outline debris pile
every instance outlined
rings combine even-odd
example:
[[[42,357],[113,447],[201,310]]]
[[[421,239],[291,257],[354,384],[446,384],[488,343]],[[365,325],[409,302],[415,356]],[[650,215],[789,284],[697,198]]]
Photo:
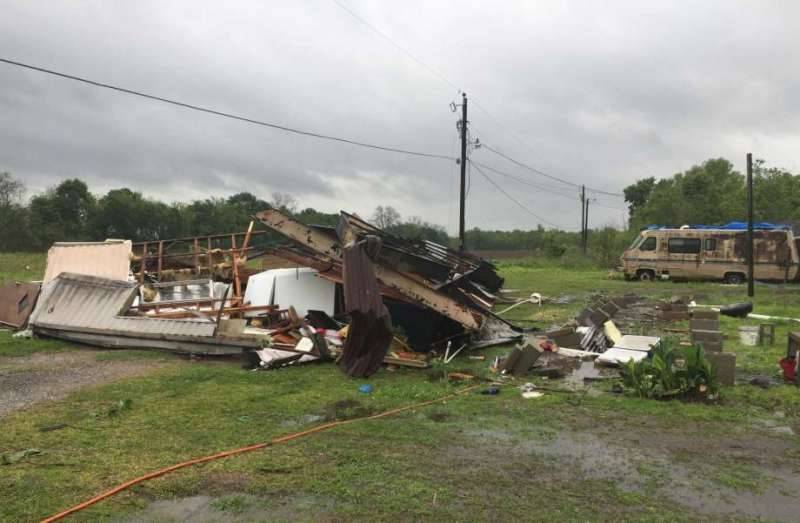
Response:
[[[104,347],[159,349],[197,355],[244,355],[253,368],[271,368],[313,361],[335,359],[344,372],[353,377],[369,377],[384,363],[424,367],[431,351],[461,351],[520,339],[524,331],[491,312],[504,281],[491,263],[425,240],[406,240],[387,233],[351,214],[342,212],[337,227],[307,226],[274,209],[256,215],[267,230],[255,231],[253,222],[246,232],[136,243],[121,239],[96,242],[57,243],[50,249],[42,285],[17,283],[0,287],[0,323],[16,328],[29,327],[33,334]],[[284,260],[296,267],[253,272],[246,263],[263,254]],[[253,248],[251,239],[264,234],[286,238],[281,245]]]

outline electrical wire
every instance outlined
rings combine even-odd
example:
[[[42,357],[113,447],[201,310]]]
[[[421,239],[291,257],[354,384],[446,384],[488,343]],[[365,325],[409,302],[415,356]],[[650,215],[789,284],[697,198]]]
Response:
[[[308,131],[237,115],[170,99],[134,90],[105,83],[20,62],[0,57],[0,62],[10,65],[36,71],[86,84],[169,104],[180,107],[239,121],[270,128],[290,133],[372,149],[414,156],[455,161],[455,158],[449,156],[415,151],[379,145]]]
[[[565,229],[560,226],[538,215],[531,210],[508,193],[477,165],[470,161],[478,172],[499,191],[518,206],[526,212],[540,221],[557,229]]]
[[[440,72],[427,64],[413,54],[407,49],[352,10],[339,0],[331,0],[338,6],[360,23],[382,38],[387,41],[420,66],[425,69],[451,87],[457,90],[462,93],[462,89]],[[474,97],[470,97],[470,102],[497,124],[497,126],[508,132],[518,140],[523,146],[529,147],[516,132],[499,122],[499,120]],[[489,147],[486,147],[491,151],[519,165],[548,178],[580,188],[580,185],[558,177],[545,173],[540,170],[534,168],[523,164]],[[587,190],[595,193],[618,197],[623,197],[622,194],[609,192],[594,188],[586,187]]]
[[[516,181],[521,184],[533,187],[545,192],[573,200],[577,195],[558,191],[551,187],[535,183],[528,180],[499,170],[495,168],[477,161],[471,160],[469,161],[478,166],[505,177]]]
[[[459,92],[461,92],[460,88],[441,73],[421,60],[386,34],[378,29],[339,0],[332,0],[335,4],[359,22],[367,27],[376,34],[387,41],[419,65]]]
[[[521,162],[495,149],[483,142],[482,141],[481,147],[486,149],[503,158],[521,167],[548,178],[581,189],[582,185],[554,176],[535,168]],[[586,186],[586,190],[600,194],[604,194],[609,196],[624,197],[624,195],[620,193],[614,193]]]

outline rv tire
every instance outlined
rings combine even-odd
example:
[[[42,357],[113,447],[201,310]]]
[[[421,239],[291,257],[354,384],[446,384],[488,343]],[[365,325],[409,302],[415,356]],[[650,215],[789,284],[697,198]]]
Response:
[[[745,280],[744,274],[740,273],[726,273],[724,279],[725,283],[736,285],[742,284]]]
[[[641,281],[647,281],[645,282],[654,281],[655,279],[655,275],[654,271],[650,270],[640,270],[635,274],[637,274],[637,278]]]

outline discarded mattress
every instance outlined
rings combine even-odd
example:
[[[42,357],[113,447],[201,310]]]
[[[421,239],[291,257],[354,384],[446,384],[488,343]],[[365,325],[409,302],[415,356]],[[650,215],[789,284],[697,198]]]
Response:
[[[240,354],[243,349],[260,348],[260,343],[253,338],[217,336],[215,322],[197,320],[152,318],[124,315],[137,297],[139,286],[135,283],[70,273],[63,273],[43,286],[35,308],[29,319],[29,324],[35,334],[105,347],[120,348],[146,348],[161,349],[184,353],[217,355]]]
[[[103,242],[55,242],[48,252],[44,281],[45,284],[64,272],[88,275],[115,280],[127,280],[130,271],[131,249],[131,242],[127,240],[107,240]]]
[[[311,268],[303,267],[299,268],[273,269],[250,276],[244,296],[244,302],[254,306],[275,305],[285,308],[293,306],[300,317],[305,317],[309,310],[316,310],[323,311],[330,316],[335,315],[335,283],[318,277],[318,271]],[[245,313],[246,316],[256,316],[258,312]]]

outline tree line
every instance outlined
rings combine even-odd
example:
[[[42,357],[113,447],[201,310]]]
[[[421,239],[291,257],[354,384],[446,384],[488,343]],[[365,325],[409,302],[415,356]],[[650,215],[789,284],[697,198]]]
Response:
[[[304,223],[333,226],[338,222],[338,214],[322,212],[312,208],[301,208],[293,195],[274,192],[268,202],[246,191],[224,198],[211,198],[184,202],[164,203],[127,188],[113,189],[102,195],[93,194],[81,179],[68,179],[42,193],[25,199],[25,185],[9,173],[0,173],[0,251],[28,251],[45,250],[55,241],[99,241],[110,237],[144,241],[244,231],[255,213],[268,208],[282,209]],[[746,219],[745,176],[733,168],[733,164],[723,157],[709,160],[666,178],[645,177],[625,188],[624,193],[629,212],[629,230],[621,231],[611,226],[595,227],[589,234],[589,256],[603,266],[614,266],[619,255],[641,228],[650,225],[716,224]],[[472,228],[466,232],[466,246],[470,251],[518,251],[560,259],[573,259],[581,255],[579,234],[540,227],[505,231]],[[768,166],[762,159],[754,164],[754,204],[756,220],[791,224],[800,222],[800,177],[784,169]],[[414,217],[404,219],[392,206],[378,206],[368,219],[377,226],[399,236],[425,239],[453,247],[457,243],[442,227]],[[275,234],[260,236],[258,242],[278,242],[282,237]]]
[[[708,160],[685,171],[660,180],[650,177],[641,179],[624,189],[625,198],[628,203],[630,227],[637,230],[648,225],[682,226],[688,224],[706,224],[710,225],[746,220],[746,176],[734,169],[731,162],[723,158]],[[755,221],[766,221],[791,225],[800,221],[800,177],[785,169],[767,166],[765,160],[755,160],[753,169],[754,217]]]
[[[9,173],[4,172],[0,174],[0,251],[44,251],[57,241],[100,241],[111,238],[147,241],[245,231],[256,212],[271,208],[279,209],[307,224],[334,226],[338,223],[339,214],[321,212],[311,208],[300,209],[296,198],[286,193],[273,193],[271,200],[266,201],[248,192],[241,192],[225,198],[212,198],[183,202],[166,203],[150,198],[128,188],[113,189],[102,195],[94,195],[85,182],[75,178],[65,180],[44,192],[25,200],[25,185]],[[399,213],[391,207],[378,206],[370,219],[392,233],[409,238],[422,238],[446,244],[450,241],[444,228],[413,217],[403,220]],[[282,241],[282,236],[275,234],[258,236],[258,243]]]

